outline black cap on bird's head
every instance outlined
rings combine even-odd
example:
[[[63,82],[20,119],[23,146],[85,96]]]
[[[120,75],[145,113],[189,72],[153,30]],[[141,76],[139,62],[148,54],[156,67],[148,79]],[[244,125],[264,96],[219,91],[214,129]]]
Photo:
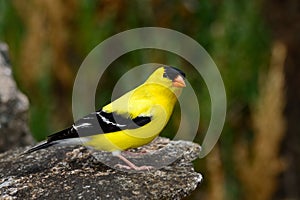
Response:
[[[179,69],[175,68],[176,67],[167,66],[165,67],[164,68],[164,72],[163,77],[167,78],[171,80],[172,80],[174,88],[175,87],[180,87],[178,88],[186,87],[185,80],[184,82],[185,74],[185,73]]]
[[[166,66],[161,66],[152,73],[147,80],[146,83],[155,83],[163,85],[167,87],[169,87],[176,90],[186,87],[185,80],[185,73],[182,71],[174,67]]]

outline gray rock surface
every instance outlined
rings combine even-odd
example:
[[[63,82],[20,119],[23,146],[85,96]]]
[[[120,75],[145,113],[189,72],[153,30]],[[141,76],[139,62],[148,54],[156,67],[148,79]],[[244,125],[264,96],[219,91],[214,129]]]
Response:
[[[143,152],[157,152],[169,145],[170,151],[168,155],[175,156],[174,162],[167,166],[157,169],[142,172],[130,171],[124,171],[108,167],[97,159],[101,154],[109,161],[107,152],[95,152],[85,147],[51,147],[45,150],[41,150],[33,153],[19,156],[26,149],[22,148],[8,151],[0,155],[0,198],[11,199],[180,199],[190,194],[200,183],[202,179],[201,174],[195,172],[191,161],[198,157],[200,150],[200,146],[191,142],[181,141],[170,141],[159,138],[148,145],[131,151],[134,157],[143,157]],[[110,154],[112,161],[116,158]]]
[[[14,147],[23,146],[33,143],[33,139],[32,138],[27,125],[28,119],[28,113],[29,103],[27,98],[24,94],[19,91],[13,78],[8,55],[8,48],[6,44],[0,42],[0,152],[7,150]]]

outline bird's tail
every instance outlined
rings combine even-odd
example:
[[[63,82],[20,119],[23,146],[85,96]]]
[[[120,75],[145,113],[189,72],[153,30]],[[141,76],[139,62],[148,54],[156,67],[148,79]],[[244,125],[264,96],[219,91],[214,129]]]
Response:
[[[44,141],[31,148],[25,151],[23,154],[28,154],[38,150],[47,148],[56,144],[56,142],[52,142]]]
[[[53,134],[49,136],[47,140],[40,143],[24,152],[23,154],[28,154],[38,150],[47,148],[51,146],[55,146],[60,145],[60,146],[67,145],[76,145],[84,143],[82,142],[88,139],[84,138],[80,138],[77,133],[75,129],[73,127],[69,127],[71,128],[68,128]]]

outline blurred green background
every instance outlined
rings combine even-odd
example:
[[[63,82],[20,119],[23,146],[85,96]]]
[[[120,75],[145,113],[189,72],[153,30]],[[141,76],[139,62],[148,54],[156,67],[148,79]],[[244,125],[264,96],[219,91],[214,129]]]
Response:
[[[300,153],[300,143],[298,122],[300,118],[300,93],[298,88],[300,71],[297,67],[300,62],[299,22],[300,16],[300,3],[290,0],[284,1],[256,0],[252,1],[242,0],[238,1],[230,0],[202,0],[170,1],[154,0],[116,1],[68,0],[63,1],[39,0],[23,1],[17,0],[9,1],[1,0],[0,5],[0,40],[9,44],[14,74],[20,88],[30,98],[30,129],[36,140],[43,140],[49,134],[64,128],[72,123],[71,102],[72,88],[76,73],[85,56],[97,45],[108,37],[125,30],[147,26],[155,26],[169,28],[186,34],[199,42],[209,53],[219,68],[225,84],[228,101],[227,119],[222,135],[216,147],[206,158],[196,161],[194,167],[204,175],[204,181],[188,199],[299,199],[300,169],[299,157]],[[201,118],[199,133],[196,141],[200,142],[209,123],[210,115],[210,101],[207,89],[202,79],[189,64],[171,53],[155,50],[140,50],[125,55],[115,61],[104,75],[104,79],[99,86],[97,106],[101,106],[108,102],[115,83],[131,67],[150,62],[163,63],[181,67],[186,73],[189,81],[195,89],[200,100]],[[177,127],[179,118],[175,114],[163,134],[171,136]],[[179,112],[178,105],[175,112]]]

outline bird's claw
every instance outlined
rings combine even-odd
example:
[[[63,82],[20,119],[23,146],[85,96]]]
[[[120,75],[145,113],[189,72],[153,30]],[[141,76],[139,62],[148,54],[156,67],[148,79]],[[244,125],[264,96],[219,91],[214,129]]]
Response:
[[[152,166],[130,166],[126,165],[116,164],[115,167],[118,168],[122,169],[131,170],[141,171],[154,169],[154,167]]]

